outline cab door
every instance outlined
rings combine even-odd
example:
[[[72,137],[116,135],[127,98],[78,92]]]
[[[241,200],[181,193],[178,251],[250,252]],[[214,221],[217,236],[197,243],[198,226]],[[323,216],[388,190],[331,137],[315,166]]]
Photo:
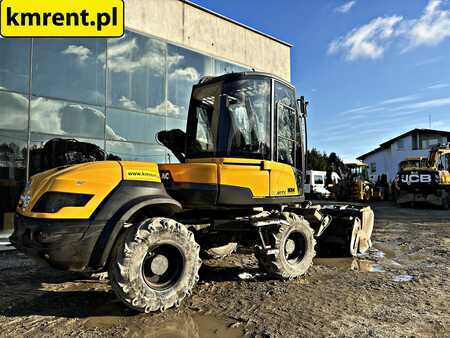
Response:
[[[269,171],[264,168],[264,160],[236,158],[222,158],[218,164],[218,174],[220,182],[219,189],[219,204],[238,205],[252,204],[257,203],[257,198],[264,198],[269,196]]]
[[[303,183],[300,179],[303,173],[298,169],[298,164],[302,159],[302,155],[298,139],[298,121],[296,109],[279,101],[276,107],[276,112],[275,116],[276,122],[276,141],[275,162],[271,165],[270,176],[270,196],[274,197],[291,196],[303,195]]]

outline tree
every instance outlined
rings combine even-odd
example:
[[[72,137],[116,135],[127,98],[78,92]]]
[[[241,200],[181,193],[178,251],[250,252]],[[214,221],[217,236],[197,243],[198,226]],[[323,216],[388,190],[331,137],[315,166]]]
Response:
[[[323,153],[315,148],[311,148],[313,149],[307,151],[306,157],[307,165],[307,169],[309,170],[326,171],[328,166],[328,156],[324,151]]]

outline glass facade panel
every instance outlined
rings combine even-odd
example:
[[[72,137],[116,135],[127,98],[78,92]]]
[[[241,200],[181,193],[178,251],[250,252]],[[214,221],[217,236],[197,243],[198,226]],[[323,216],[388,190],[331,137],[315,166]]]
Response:
[[[105,116],[102,108],[98,107],[63,101],[55,100],[39,97],[33,97],[31,104],[31,130],[35,132],[60,135],[99,138],[104,139],[104,122]]]
[[[185,120],[176,119],[172,118],[166,118],[166,129],[168,130],[175,129],[179,129],[183,131],[186,131],[187,121]]]
[[[165,130],[165,118],[161,116],[141,113],[130,112],[114,109],[109,109],[107,116],[107,130],[106,137],[111,140],[130,141],[150,143],[156,143],[156,134],[160,131]]]
[[[29,82],[29,55],[31,47],[31,39],[5,39],[0,38],[0,89],[5,89],[22,92],[28,92]]]
[[[0,91],[0,129],[19,130],[26,131],[28,127],[28,111],[29,101],[26,95],[17,93],[4,91]]]
[[[63,144],[52,144],[52,146],[44,146],[51,144],[48,142],[71,141],[71,138],[64,136],[58,136],[45,134],[33,133],[31,134],[30,157],[29,161],[30,175],[32,175],[56,167],[67,164],[67,162],[76,162],[78,163],[87,161],[86,159],[82,159],[74,148],[67,152],[67,147]],[[97,153],[103,152],[104,144],[103,140],[80,138],[76,138],[76,143],[84,143],[98,146]],[[101,158],[100,153],[95,156],[92,154],[90,159],[92,160]],[[83,146],[80,146],[80,150],[82,150]]]
[[[168,74],[168,101],[167,103],[170,107],[167,112],[168,116],[183,119],[187,118],[188,107],[193,85],[198,83],[199,80],[204,76],[213,74],[212,58],[177,46],[168,45],[168,56],[167,60]]]
[[[16,203],[25,184],[26,170],[27,136],[25,132],[13,132],[0,130],[0,217],[0,232],[5,231],[12,231],[15,207]]]
[[[166,44],[162,41],[142,36],[132,32],[127,31],[123,38],[108,40],[108,70],[109,74],[108,79],[108,104],[114,107],[140,111],[165,115],[165,106],[164,102],[165,94]]]
[[[34,39],[33,62],[33,74],[32,93],[38,96],[46,96],[70,100],[97,105],[104,105],[105,99],[105,63],[106,39]]]
[[[156,162],[161,163],[166,161],[166,150],[164,147],[157,145],[151,145],[135,143],[115,141],[108,141],[106,144],[106,152],[110,155],[116,156],[122,160],[136,161],[151,162]]]

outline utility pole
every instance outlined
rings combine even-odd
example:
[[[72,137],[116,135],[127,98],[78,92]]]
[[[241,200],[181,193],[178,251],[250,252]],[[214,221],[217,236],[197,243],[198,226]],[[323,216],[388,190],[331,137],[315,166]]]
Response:
[[[431,129],[431,123],[432,117],[431,119],[431,114],[429,114],[429,129]]]

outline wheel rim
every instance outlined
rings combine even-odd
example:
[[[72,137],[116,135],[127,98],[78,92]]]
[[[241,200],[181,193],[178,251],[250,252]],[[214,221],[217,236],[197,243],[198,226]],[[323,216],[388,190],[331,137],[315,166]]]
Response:
[[[141,267],[142,276],[146,284],[151,288],[158,291],[162,291],[173,287],[180,279],[183,273],[185,262],[184,256],[179,248],[170,244],[160,244],[150,248],[143,261]]]
[[[295,231],[290,233],[286,239],[284,246],[284,254],[288,263],[292,265],[298,264],[302,261],[305,256],[307,247],[306,240],[303,234],[299,232]]]

